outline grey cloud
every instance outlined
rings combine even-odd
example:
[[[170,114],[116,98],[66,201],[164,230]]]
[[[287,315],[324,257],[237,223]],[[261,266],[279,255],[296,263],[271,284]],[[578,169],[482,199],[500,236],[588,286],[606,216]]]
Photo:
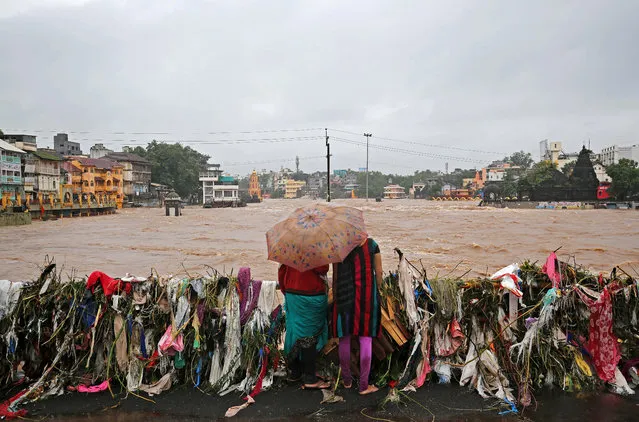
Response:
[[[169,139],[186,138],[194,134],[213,141],[210,131],[319,127],[335,128],[376,135],[427,143],[506,152],[523,148],[536,153],[538,140],[546,138],[562,140],[575,150],[589,137],[594,147],[636,141],[639,93],[635,75],[639,57],[635,42],[639,32],[632,21],[639,13],[639,3],[631,1],[425,1],[291,1],[264,2],[101,0],[57,0],[50,2],[9,0],[0,17],[0,127],[92,132],[85,139],[109,138],[108,132],[170,132]],[[325,145],[321,142],[216,146],[192,145],[220,161],[235,162],[322,155]],[[381,170],[407,172],[406,167],[443,168],[443,162],[371,149],[371,161],[400,163],[402,167]],[[333,149],[336,166],[357,168],[364,165],[365,151],[359,147],[335,142]],[[400,144],[388,145],[454,156],[464,156],[457,151]],[[153,135],[126,135],[138,141],[151,140]],[[321,159],[307,164],[323,170]],[[364,137],[343,135],[361,142]],[[498,158],[481,154],[480,159]],[[87,150],[92,141],[83,141]]]

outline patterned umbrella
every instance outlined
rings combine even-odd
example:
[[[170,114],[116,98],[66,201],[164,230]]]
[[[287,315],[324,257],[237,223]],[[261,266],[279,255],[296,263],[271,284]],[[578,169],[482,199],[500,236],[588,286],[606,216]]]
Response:
[[[268,259],[290,266],[301,271],[309,270],[327,264],[341,262],[352,250],[366,239],[367,235],[362,211],[351,207],[317,204],[312,206],[297,209],[286,219],[278,223],[266,233],[268,252]]]

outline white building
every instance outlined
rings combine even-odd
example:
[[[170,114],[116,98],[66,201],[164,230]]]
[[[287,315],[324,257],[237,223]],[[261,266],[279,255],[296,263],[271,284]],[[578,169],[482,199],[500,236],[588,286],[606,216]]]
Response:
[[[114,152],[114,151],[105,147],[103,143],[97,143],[91,147],[90,150],[90,158],[99,159],[97,158],[102,158]]]
[[[639,144],[633,144],[635,145],[623,146],[615,145],[603,148],[601,155],[601,161],[604,166],[607,166],[613,164],[618,164],[620,159],[624,158],[632,160],[639,162]]]
[[[612,182],[612,179],[607,175],[605,166],[599,163],[593,163],[593,168],[595,172],[597,178],[600,183],[605,182]]]
[[[220,168],[220,164],[209,164],[206,170],[200,173],[199,180],[202,184],[203,194],[203,204],[218,202],[239,202],[239,185],[236,179],[230,176],[223,176]]]
[[[45,194],[51,193],[57,195],[60,193],[61,177],[60,171],[63,158],[57,154],[54,150],[41,149],[28,153],[27,162],[34,166],[34,180],[33,191]]]

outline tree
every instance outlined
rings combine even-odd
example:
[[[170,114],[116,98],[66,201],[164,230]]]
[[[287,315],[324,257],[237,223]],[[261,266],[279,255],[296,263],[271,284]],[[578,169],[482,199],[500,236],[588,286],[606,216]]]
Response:
[[[144,147],[140,146],[135,146],[137,147],[133,148],[129,146],[125,146],[124,148],[123,146],[123,152],[125,152],[135,154],[141,157],[146,157],[147,155],[147,151]]]
[[[158,183],[170,186],[184,199],[191,198],[199,195],[201,188],[199,180],[199,172],[206,167],[209,156],[200,153],[188,146],[184,146],[178,143],[174,144],[170,144],[159,142],[154,140],[146,146],[146,149],[139,147],[134,148],[131,152],[141,156],[150,161],[152,166],[152,181]]]
[[[531,169],[526,175],[525,179],[529,182],[531,186],[535,187],[541,185],[545,182],[551,181],[555,172],[557,169],[557,164],[552,162],[549,160],[545,160],[535,164]]]
[[[2,130],[0,128],[0,139],[4,139],[4,134]]]
[[[369,187],[369,198],[381,197],[383,196],[384,188],[388,183],[390,176],[377,171],[369,171],[369,179],[368,183]],[[357,197],[362,198],[366,197],[366,172],[359,172],[357,175],[357,183],[359,186],[356,192]]]
[[[532,165],[534,161],[531,154],[526,152],[522,151],[516,152],[511,155],[504,158],[503,161],[509,163],[513,165],[523,167],[521,168],[529,169]]]
[[[239,190],[248,190],[249,186],[249,176],[244,176],[246,177],[243,177],[238,180],[238,184]]]
[[[432,197],[435,196],[439,196],[443,193],[442,192],[443,183],[439,181],[427,187],[426,187],[428,195]]]
[[[572,174],[576,164],[576,161],[572,161],[567,163],[561,168],[562,173],[568,177],[572,176]]]
[[[517,173],[512,169],[506,169],[504,177],[500,187],[503,197],[514,198],[518,197],[518,191],[519,193],[517,178],[518,180]]]
[[[611,177],[612,183],[610,190],[617,200],[624,200],[627,198],[632,198],[639,195],[639,165],[636,161],[627,159],[620,159],[618,164],[609,165],[606,170],[607,174]]]
[[[259,184],[261,189],[263,193],[271,192],[271,188],[268,186],[272,186],[273,182],[273,176],[272,172],[270,173],[266,173],[258,175]]]

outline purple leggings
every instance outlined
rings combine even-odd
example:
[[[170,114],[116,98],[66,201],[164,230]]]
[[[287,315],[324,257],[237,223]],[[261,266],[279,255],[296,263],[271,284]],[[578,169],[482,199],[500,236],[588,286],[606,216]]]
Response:
[[[360,350],[360,377],[359,390],[363,391],[367,389],[369,384],[369,377],[371,365],[372,353],[372,337],[367,337],[359,336]],[[350,367],[351,347],[351,336],[347,336],[339,338],[339,356],[342,375],[345,384],[352,384],[352,376]]]

